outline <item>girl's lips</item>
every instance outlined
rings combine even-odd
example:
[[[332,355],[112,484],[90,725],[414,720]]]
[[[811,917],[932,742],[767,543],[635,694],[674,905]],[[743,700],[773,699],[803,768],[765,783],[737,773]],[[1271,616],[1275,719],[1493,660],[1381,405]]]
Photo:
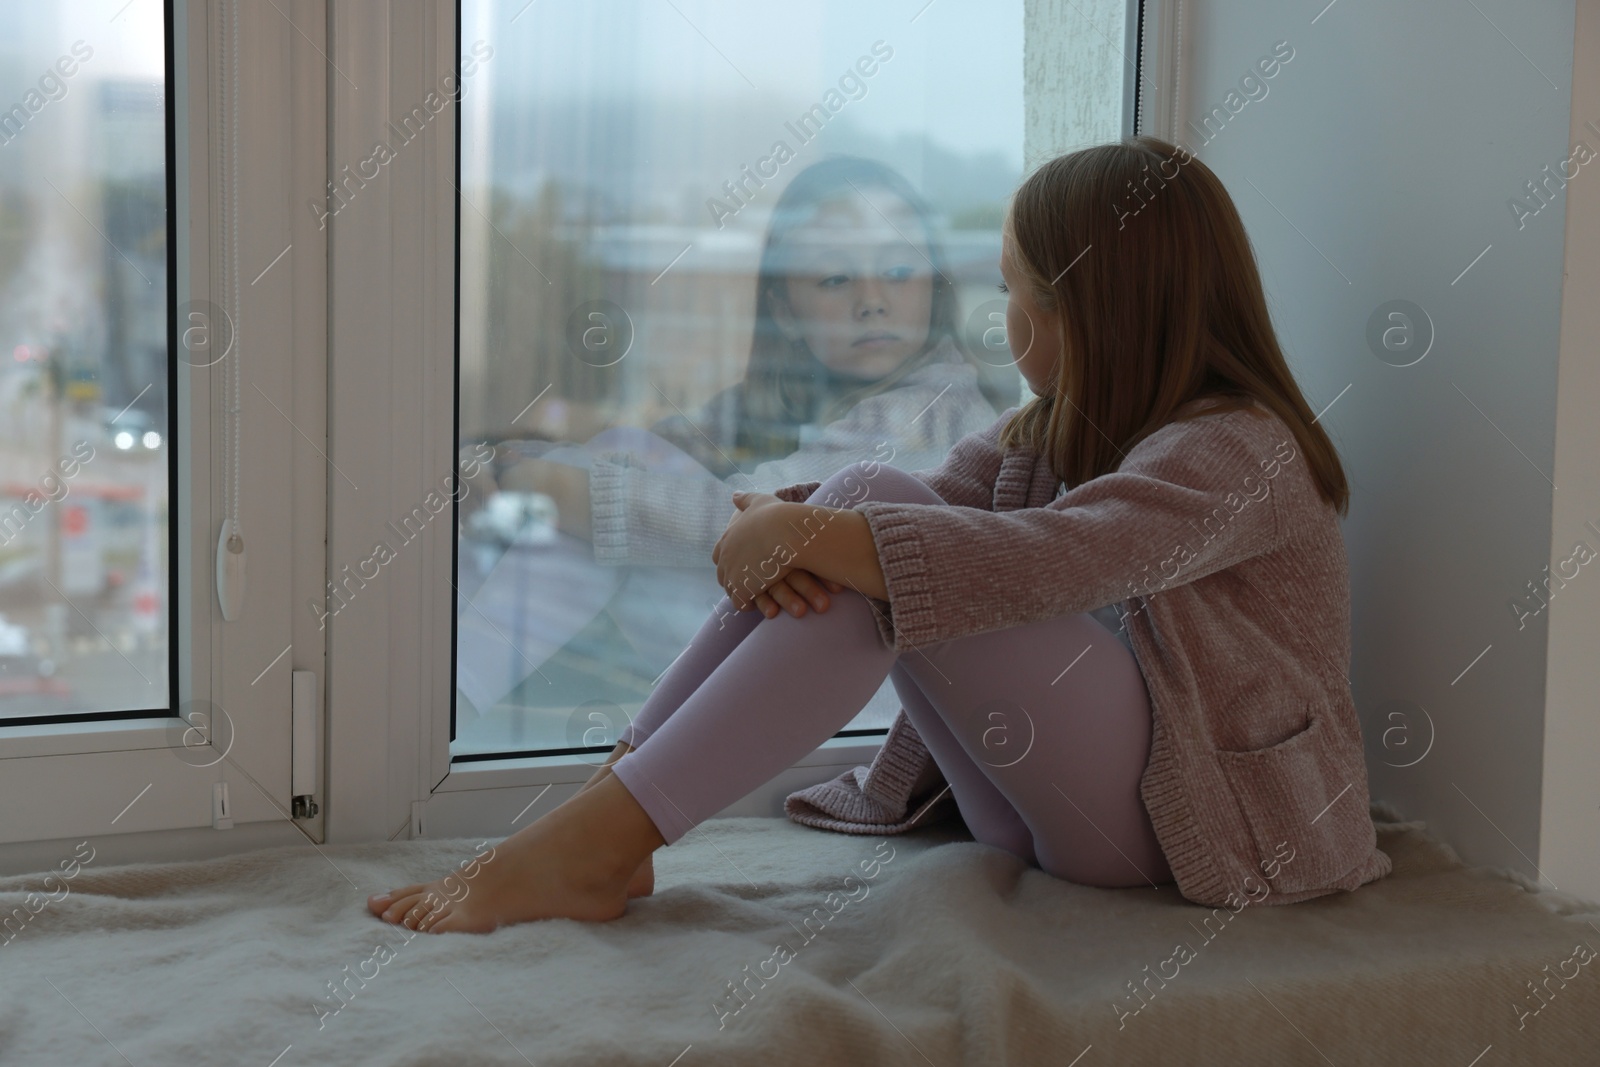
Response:
[[[899,336],[891,334],[873,334],[859,339],[852,344],[857,347],[872,345],[881,345],[899,341]]]

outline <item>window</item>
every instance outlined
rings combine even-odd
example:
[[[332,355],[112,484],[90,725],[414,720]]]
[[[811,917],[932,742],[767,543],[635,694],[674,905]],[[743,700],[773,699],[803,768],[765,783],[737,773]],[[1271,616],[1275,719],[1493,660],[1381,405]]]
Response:
[[[111,713],[130,717],[171,706],[171,542],[168,515],[175,460],[169,227],[172,215],[167,31],[164,5],[145,3],[123,9],[58,1],[25,4],[12,12],[0,63],[0,412],[0,722],[60,722]]]
[[[289,813],[311,813],[296,824],[320,833],[315,707],[304,699],[295,718],[292,671],[324,677],[324,634],[309,607],[326,586],[327,489],[325,232],[305,202],[326,186],[327,64],[319,22],[304,5],[77,0],[29,5],[11,21],[0,86],[0,618],[0,812],[30,811],[30,819],[0,819],[0,845],[136,832],[271,823],[268,834],[300,840]],[[218,585],[219,556],[234,579]]]
[[[936,466],[957,438],[988,426],[1019,398],[1021,383],[998,329],[1000,228],[1006,199],[1023,173],[1022,0],[942,11],[908,3],[871,11],[844,2],[762,7],[730,3],[534,5],[498,0],[464,0],[461,12],[459,414],[461,536],[457,559],[455,757],[608,749],[659,677],[721,600],[709,552],[733,510],[729,493],[823,478],[853,461],[874,458],[913,470]],[[899,705],[887,683],[846,732],[886,729]]]

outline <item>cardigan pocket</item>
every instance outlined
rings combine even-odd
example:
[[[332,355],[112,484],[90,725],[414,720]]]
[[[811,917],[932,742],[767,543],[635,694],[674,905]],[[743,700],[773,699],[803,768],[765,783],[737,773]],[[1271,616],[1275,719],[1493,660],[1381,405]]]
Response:
[[[1329,888],[1366,858],[1372,847],[1369,812],[1363,810],[1358,821],[1348,809],[1365,799],[1347,795],[1362,780],[1329,728],[1326,714],[1312,709],[1307,727],[1283,741],[1263,749],[1245,751],[1215,750],[1220,767],[1249,826],[1255,848],[1257,875],[1276,891],[1286,893]]]

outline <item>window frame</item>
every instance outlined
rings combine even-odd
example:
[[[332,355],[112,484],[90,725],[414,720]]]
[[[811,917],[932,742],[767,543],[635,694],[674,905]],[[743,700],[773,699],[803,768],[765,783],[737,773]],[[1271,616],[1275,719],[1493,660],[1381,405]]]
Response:
[[[225,784],[232,825],[282,822],[291,808],[291,669],[323,671],[323,653],[313,617],[292,607],[323,587],[324,471],[314,448],[324,447],[324,241],[307,213],[291,207],[323,183],[323,60],[301,26],[320,36],[324,0],[284,0],[294,24],[259,33],[273,8],[241,4],[241,56],[262,96],[241,100],[241,156],[250,194],[240,220],[240,270],[261,284],[241,284],[246,347],[242,403],[241,504],[249,563],[246,599],[240,619],[224,624],[215,592],[215,549],[224,509],[221,465],[212,463],[224,402],[217,374],[180,364],[176,356],[176,307],[212,299],[218,231],[212,220],[219,189],[217,129],[212,120],[213,24],[223,0],[168,0],[167,9],[169,248],[169,394],[178,434],[170,438],[169,531],[174,595],[168,633],[179,711],[204,701],[224,709],[233,727],[229,743],[174,753],[186,727],[172,709],[70,722],[44,722],[0,728],[0,810],[28,813],[0,825],[0,867],[32,854],[51,840],[213,827],[215,785]],[[283,233],[295,253],[257,276],[256,250],[275,245]],[[305,832],[320,837],[320,818],[298,822]],[[253,168],[251,157],[289,162]],[[288,108],[251,104],[289,100]]]

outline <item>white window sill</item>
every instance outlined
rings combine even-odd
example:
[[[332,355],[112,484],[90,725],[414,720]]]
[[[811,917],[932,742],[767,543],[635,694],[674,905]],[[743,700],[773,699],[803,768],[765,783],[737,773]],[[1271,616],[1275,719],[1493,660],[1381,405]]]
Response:
[[[587,760],[571,755],[468,762],[452,765],[451,771],[434,790],[435,794],[462,791],[519,787],[533,785],[579,783],[586,781],[606,757],[597,753]],[[882,744],[882,736],[830,738],[815,750],[792,764],[794,768],[869,764]]]
[[[169,715],[153,715],[148,718],[85,721],[80,723],[56,723],[19,725],[0,728],[0,760],[36,757],[168,748],[179,736],[172,731],[178,719]]]

